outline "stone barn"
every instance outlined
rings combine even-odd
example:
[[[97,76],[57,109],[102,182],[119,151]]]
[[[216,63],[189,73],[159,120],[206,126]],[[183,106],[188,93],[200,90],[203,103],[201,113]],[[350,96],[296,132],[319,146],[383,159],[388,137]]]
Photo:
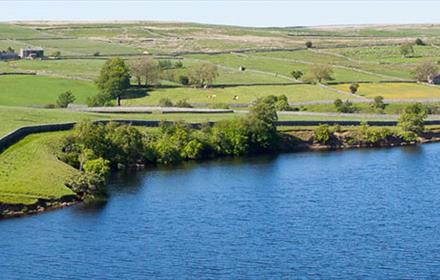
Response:
[[[41,48],[23,48],[25,49],[20,49],[19,57],[23,59],[35,59],[40,58],[40,59],[44,57],[44,50]]]
[[[428,79],[428,83],[438,85],[440,84],[440,75],[436,75],[434,76],[430,76]]]

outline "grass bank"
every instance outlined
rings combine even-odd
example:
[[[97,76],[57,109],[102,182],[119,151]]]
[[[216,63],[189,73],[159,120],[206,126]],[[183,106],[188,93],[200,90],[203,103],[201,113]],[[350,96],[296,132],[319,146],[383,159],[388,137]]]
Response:
[[[1,86],[0,95],[0,105],[13,106],[41,106],[49,104],[55,104],[57,99],[58,95],[69,90],[72,91],[76,98],[75,103],[85,103],[87,98],[97,93],[97,90],[94,84],[90,82],[51,77],[38,76],[5,75],[7,76],[0,76],[0,82]]]
[[[376,96],[381,96],[387,99],[440,99],[440,87],[423,85],[424,84],[408,83],[373,83],[371,84],[361,84],[358,90],[358,94],[365,97],[369,98],[373,98]],[[349,92],[349,84],[344,84],[340,85],[332,86],[335,88],[342,91]]]
[[[289,102],[300,102],[326,100],[334,100],[338,98],[348,99],[352,96],[337,93],[315,85],[293,85],[289,86],[244,86],[221,88],[214,88],[202,89],[186,87],[176,88],[160,88],[149,91],[146,96],[140,98],[123,100],[123,105],[131,106],[132,105],[158,105],[161,98],[170,98],[173,102],[184,99],[191,103],[227,103],[248,104],[254,101],[258,98],[270,95],[278,95],[285,94],[288,98]]]
[[[52,133],[36,134],[28,136],[2,153],[0,155],[0,203],[15,204],[31,204],[36,203],[38,199],[59,199],[64,196],[75,195],[72,191],[64,185],[65,181],[79,171],[58,160],[55,155],[59,145],[61,137],[66,134],[63,132]]]

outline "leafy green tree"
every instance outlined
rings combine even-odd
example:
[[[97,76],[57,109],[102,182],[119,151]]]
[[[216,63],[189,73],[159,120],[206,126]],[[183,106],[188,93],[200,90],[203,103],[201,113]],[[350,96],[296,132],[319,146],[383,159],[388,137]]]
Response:
[[[326,144],[330,141],[332,134],[332,132],[328,124],[320,124],[314,131],[314,140],[319,143],[322,144]]]
[[[268,123],[258,118],[247,118],[248,131],[249,153],[256,154],[270,150],[273,150],[276,145],[279,138],[276,128],[272,123]]]
[[[291,106],[289,104],[288,99],[286,95],[281,95],[279,96],[278,96],[274,104],[276,110],[279,111],[288,111],[292,110]]]
[[[266,150],[270,150],[276,143],[278,136],[276,129],[273,123],[278,120],[277,110],[277,106],[282,109],[281,107],[287,106],[290,108],[287,101],[287,97],[282,95],[278,97],[272,95],[257,99],[255,103],[251,106],[249,116],[245,121],[248,128],[248,153],[259,153]]]
[[[308,48],[308,49],[313,47],[313,43],[311,41],[307,41],[305,44],[306,48]]]
[[[272,124],[273,122],[278,120],[278,117],[275,105],[275,103],[277,100],[276,96],[271,95],[266,97],[260,98],[255,101],[250,108],[250,117],[253,118],[261,120],[269,124]]]
[[[296,80],[299,80],[303,75],[304,73],[302,71],[298,70],[294,70],[291,72],[291,76]]]
[[[111,142],[106,136],[108,132],[108,127],[102,124],[95,124],[88,120],[84,120],[76,124],[73,132],[73,136],[76,140],[76,141],[80,146],[80,151],[88,149],[91,150],[96,157],[97,158],[101,157],[105,159],[111,159],[113,152]]]
[[[89,160],[84,163],[83,168],[86,174],[95,174],[101,177],[105,177],[109,174],[110,170],[110,163],[109,161],[102,158],[98,158],[93,160]]]
[[[414,133],[412,134],[418,135],[424,131],[424,121],[427,116],[427,111],[424,105],[420,103],[416,103],[406,107],[403,112],[400,116],[398,120],[398,127],[404,132]]]
[[[242,119],[236,119],[228,121],[223,121],[216,123],[212,130],[212,141],[214,144],[214,148],[218,154],[222,155],[226,155],[237,156],[247,154],[249,153],[249,128],[246,122]]]
[[[413,73],[414,77],[417,81],[424,82],[426,82],[438,75],[438,65],[432,62],[427,61],[425,62],[419,63],[414,69],[412,73]]]
[[[83,198],[87,201],[101,199],[99,200],[105,199],[106,195],[105,182],[105,178],[96,174],[92,173],[82,173],[78,176],[75,176],[71,178],[66,182],[66,186],[73,190],[77,195]]]
[[[306,80],[311,81],[318,81],[316,82],[320,83],[323,81],[328,81],[333,80],[332,76],[333,72],[333,68],[329,65],[313,65],[310,69],[307,75]]]
[[[187,159],[199,159],[203,157],[203,152],[204,146],[203,148],[203,143],[197,139],[192,139],[183,147],[182,152],[182,157],[186,158]]]
[[[376,144],[380,142],[381,141],[385,141],[390,137],[394,136],[391,130],[387,128],[380,128],[370,127],[367,122],[362,122],[360,126],[356,128],[354,135],[354,140],[359,143],[368,144]]]
[[[349,87],[351,93],[354,94],[358,91],[359,87],[359,84],[357,83],[352,83]]]
[[[400,46],[400,53],[401,53],[403,57],[410,57],[414,55],[415,54],[413,46],[411,43],[405,43]]]
[[[141,85],[143,79],[145,82],[145,86],[154,85],[159,81],[160,74],[160,70],[157,64],[151,58],[147,57],[142,57],[144,58],[134,60],[130,62],[130,72],[132,76],[136,78],[139,87]]]
[[[336,99],[334,102],[334,106],[335,106],[337,111],[341,113],[353,113],[357,111],[357,108],[355,107],[353,103],[348,100],[345,101],[345,102],[340,99]]]
[[[110,146],[112,150],[111,158],[114,166],[120,165],[124,166],[128,164],[134,163],[138,160],[144,161],[145,157],[145,145],[142,133],[137,129],[135,127],[123,125],[118,125],[113,123],[107,126],[107,134],[106,138],[111,142]]]
[[[157,156],[157,160],[159,163],[166,164],[171,164],[179,162],[182,160],[178,146],[167,138],[166,137],[162,137],[156,141],[155,144],[155,151]]]
[[[384,98],[381,96],[376,96],[376,98],[375,96],[372,104],[371,102],[371,107],[376,110],[382,111],[387,107],[385,106],[389,105],[384,102]]]
[[[106,62],[102,67],[98,78],[96,82],[101,94],[105,97],[116,98],[118,102],[118,107],[120,104],[120,98],[130,86],[130,74],[129,67],[125,63],[123,59],[115,57],[108,60]]]
[[[74,103],[74,102],[76,99],[72,92],[71,91],[67,91],[59,95],[57,101],[57,105],[62,108],[66,108],[69,104]]]
[[[216,66],[212,64],[208,63],[204,63],[196,65],[195,65],[190,68],[188,74],[189,79],[190,83],[196,86],[201,87],[207,86],[210,84],[217,78],[218,74],[218,70]]]

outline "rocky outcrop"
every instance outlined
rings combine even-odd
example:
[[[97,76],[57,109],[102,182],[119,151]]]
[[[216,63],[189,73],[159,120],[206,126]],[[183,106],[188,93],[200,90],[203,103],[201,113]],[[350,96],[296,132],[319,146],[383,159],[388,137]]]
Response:
[[[49,210],[54,209],[61,208],[75,204],[81,201],[77,196],[73,195],[67,195],[57,199],[38,199],[36,203],[30,204],[14,204],[0,203],[0,219],[8,218],[13,217],[18,217],[31,214],[37,214]]]

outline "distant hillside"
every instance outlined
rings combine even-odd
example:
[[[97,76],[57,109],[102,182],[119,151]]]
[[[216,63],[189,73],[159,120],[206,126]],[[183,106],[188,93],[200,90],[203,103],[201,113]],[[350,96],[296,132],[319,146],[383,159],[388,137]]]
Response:
[[[0,48],[32,46],[44,47],[49,51],[60,51],[65,55],[90,55],[97,52],[102,54],[125,53],[137,53],[148,52],[153,54],[192,51],[200,51],[209,52],[248,49],[293,48],[303,47],[306,41],[312,40],[315,46],[331,46],[346,45],[353,46],[373,44],[395,44],[414,39],[418,37],[429,38],[432,43],[438,43],[440,36],[440,25],[389,25],[383,26],[369,25],[305,27],[280,27],[254,28],[246,27],[173,22],[140,22],[136,21],[118,22],[113,21],[105,22],[34,22],[16,22],[0,24]]]

